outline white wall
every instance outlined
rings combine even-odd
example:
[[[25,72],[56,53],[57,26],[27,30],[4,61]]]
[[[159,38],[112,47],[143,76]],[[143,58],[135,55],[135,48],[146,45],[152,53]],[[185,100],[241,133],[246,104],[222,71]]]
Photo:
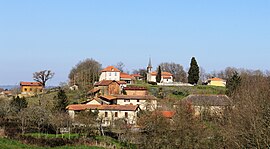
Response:
[[[111,125],[114,120],[120,119],[124,119],[126,120],[128,124],[136,124],[137,116],[137,111],[127,111],[111,110],[99,110],[99,118],[103,119],[102,120],[102,124],[103,126],[107,126]],[[128,114],[128,118],[125,117],[125,113],[127,112]],[[118,117],[115,117],[115,113],[117,112],[118,113]],[[107,117],[105,117],[105,112],[109,113],[108,114]]]
[[[173,77],[171,75],[170,79],[164,79],[162,76],[161,81],[163,83],[172,83],[173,81]]]
[[[122,105],[127,105],[131,104],[136,105],[140,105],[141,110],[153,110],[157,108],[157,101],[155,100],[151,100],[139,99],[139,103],[137,100],[138,99],[130,99],[129,102],[126,98],[126,100],[122,99],[117,99],[117,103],[115,104]]]
[[[112,110],[99,110],[98,117],[98,119],[102,119],[102,126],[109,126],[114,120],[121,119],[126,119],[127,123],[130,124],[136,124],[137,116],[138,111],[128,111]],[[69,110],[68,112],[70,117],[73,119],[74,119],[75,114],[74,110]],[[125,112],[129,113],[128,114],[128,118],[125,117]],[[118,117],[115,117],[115,112],[119,113],[118,114]],[[109,113],[108,114],[107,117],[105,117],[105,112]],[[91,110],[94,111],[96,110]]]
[[[120,81],[120,72],[102,72],[100,76],[99,81],[106,80],[111,80]]]

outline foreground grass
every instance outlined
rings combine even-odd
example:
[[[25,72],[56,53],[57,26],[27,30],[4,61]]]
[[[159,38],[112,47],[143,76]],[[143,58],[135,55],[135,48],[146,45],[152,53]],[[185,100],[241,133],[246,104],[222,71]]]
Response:
[[[107,136],[96,136],[95,139],[99,141],[109,143],[107,144],[112,144],[117,148],[128,148],[133,149],[133,148],[135,149],[136,147],[135,145],[131,144],[126,144],[122,143],[115,139]]]
[[[4,138],[0,138],[0,148],[3,149],[49,149],[49,147],[40,147],[32,145],[27,145],[15,140],[8,139]],[[54,149],[103,149],[102,147],[88,146],[82,145],[78,145],[80,146],[64,146],[51,148]]]
[[[63,134],[59,134],[55,135],[57,134],[52,134],[38,133],[29,133],[27,134],[23,134],[26,136],[31,136],[37,138],[58,138],[73,139],[81,137],[78,135],[80,134],[68,134],[68,133],[61,135]]]

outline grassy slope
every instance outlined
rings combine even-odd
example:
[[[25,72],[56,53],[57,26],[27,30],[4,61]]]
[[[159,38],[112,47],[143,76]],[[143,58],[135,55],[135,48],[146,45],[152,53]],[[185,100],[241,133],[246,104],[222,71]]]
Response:
[[[2,138],[0,138],[0,148],[3,149],[48,149],[48,147],[39,147],[30,145],[22,144],[21,142],[13,140]],[[66,148],[71,149],[104,149],[100,147],[90,146],[63,146],[61,147],[56,147],[52,149],[68,149]]]
[[[209,86],[205,85],[189,86],[162,86],[152,85],[145,83],[141,83],[137,84],[129,85],[131,86],[137,86],[146,87],[150,92],[152,94],[156,96],[158,94],[159,90],[159,88],[162,88],[162,92],[165,93],[165,94],[167,98],[176,99],[181,99],[191,94],[225,94],[225,87]],[[173,92],[178,92],[178,94],[173,94]]]

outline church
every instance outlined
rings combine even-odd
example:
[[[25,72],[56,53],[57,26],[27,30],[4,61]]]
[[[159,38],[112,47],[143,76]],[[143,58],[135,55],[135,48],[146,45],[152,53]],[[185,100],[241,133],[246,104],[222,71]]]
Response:
[[[152,72],[152,68],[151,59],[149,59],[149,62],[147,68],[147,82],[156,82],[156,80],[157,72],[153,71]],[[166,72],[162,71],[161,76],[161,82],[159,83],[173,83],[173,76],[170,72]]]

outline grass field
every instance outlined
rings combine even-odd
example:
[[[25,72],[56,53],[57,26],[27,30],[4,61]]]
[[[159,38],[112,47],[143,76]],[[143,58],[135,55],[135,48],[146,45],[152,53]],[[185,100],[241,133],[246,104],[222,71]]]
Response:
[[[57,134],[52,134],[38,133],[29,133],[27,134],[23,134],[26,136],[31,136],[37,138],[60,138],[73,139],[81,137],[78,135],[80,134],[68,134],[68,133],[61,135],[63,134],[59,134],[55,135]]]
[[[15,140],[12,140],[4,138],[0,138],[0,148],[3,149],[49,149],[49,147],[40,147],[31,145],[27,145]],[[67,146],[55,147],[51,149],[103,149],[102,147],[88,146],[81,145],[79,146]]]

